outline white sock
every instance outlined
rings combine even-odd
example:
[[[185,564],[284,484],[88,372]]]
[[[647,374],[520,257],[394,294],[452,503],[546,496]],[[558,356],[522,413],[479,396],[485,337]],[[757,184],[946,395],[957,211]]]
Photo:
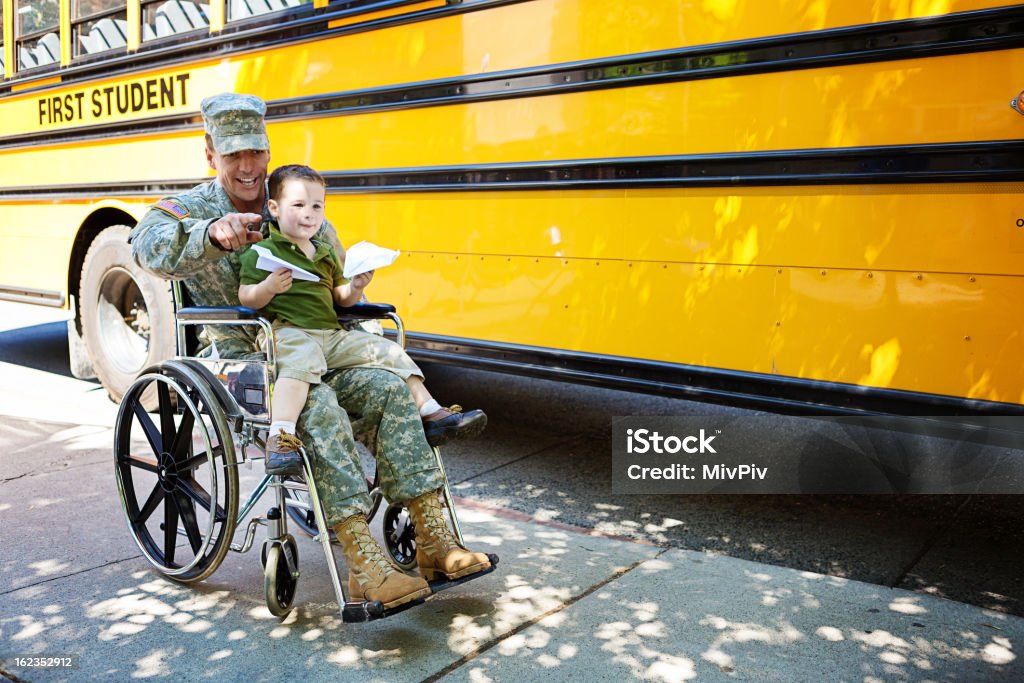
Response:
[[[443,408],[435,399],[432,398],[419,408],[420,415],[424,418]]]
[[[269,431],[268,438],[276,435],[283,431],[293,435],[296,433],[296,425],[294,422],[280,421],[272,421]]]

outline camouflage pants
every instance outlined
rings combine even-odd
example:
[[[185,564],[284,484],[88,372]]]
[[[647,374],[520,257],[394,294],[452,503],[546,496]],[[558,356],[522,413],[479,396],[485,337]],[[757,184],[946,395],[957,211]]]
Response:
[[[356,449],[356,440],[360,440],[374,456],[383,493],[389,501],[406,501],[442,486],[442,479],[430,447],[426,441],[420,417],[406,385],[399,377],[385,370],[357,368],[337,371],[326,377],[321,384],[311,386],[308,399],[296,428],[311,460],[314,476],[328,524],[332,527],[355,514],[366,514],[370,505],[367,486]]]

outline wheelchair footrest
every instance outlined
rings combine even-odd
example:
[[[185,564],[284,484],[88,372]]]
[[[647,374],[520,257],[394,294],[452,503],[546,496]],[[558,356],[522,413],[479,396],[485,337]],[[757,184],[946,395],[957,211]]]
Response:
[[[442,579],[435,580],[428,583],[432,591],[432,595],[482,577],[493,572],[499,561],[498,555],[488,553],[487,556],[491,564],[489,568],[454,580]],[[431,598],[428,595],[426,599]]]
[[[421,598],[390,609],[385,609],[381,601],[347,602],[342,610],[343,623],[362,623],[391,616],[423,603],[425,599]]]

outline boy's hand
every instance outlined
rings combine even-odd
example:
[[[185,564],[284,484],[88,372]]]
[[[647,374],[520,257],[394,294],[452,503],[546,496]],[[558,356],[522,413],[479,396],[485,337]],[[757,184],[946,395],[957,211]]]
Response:
[[[280,268],[269,275],[263,282],[266,289],[275,295],[289,290],[293,282],[292,271],[287,268]]]
[[[375,271],[371,270],[354,276],[351,281],[351,285],[353,289],[362,290],[369,284],[373,277]]]
[[[226,251],[234,251],[249,243],[262,241],[263,237],[259,229],[262,221],[262,216],[250,213],[232,213],[224,216],[210,225],[208,231],[209,241],[219,248]]]

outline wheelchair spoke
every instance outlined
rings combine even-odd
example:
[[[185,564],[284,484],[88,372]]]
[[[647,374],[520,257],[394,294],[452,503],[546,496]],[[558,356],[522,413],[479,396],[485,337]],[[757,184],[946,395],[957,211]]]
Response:
[[[174,496],[174,503],[177,507],[183,523],[189,542],[194,553],[198,553],[202,545],[202,537],[195,514],[195,509],[190,499],[180,490],[176,490],[172,495]]]
[[[177,524],[178,516],[177,507],[172,500],[172,494],[167,493],[164,497],[164,564],[169,567],[173,566],[175,549],[177,542]]]
[[[178,471],[184,473],[192,470],[206,463],[208,458],[205,452],[201,452],[191,457],[178,464]],[[212,451],[215,459],[223,455],[223,447],[219,445],[213,447]]]
[[[136,467],[152,473],[157,473],[159,469],[157,462],[153,459],[139,456],[127,455],[122,457],[122,464],[127,464],[133,467]]]
[[[180,462],[185,459],[190,444],[192,439],[192,429],[194,425],[194,416],[190,411],[186,410],[183,415],[174,438],[169,452],[170,452],[175,462]]]
[[[140,524],[145,523],[155,510],[162,498],[163,489],[158,482],[154,487],[151,493],[143,506],[139,512],[135,520],[131,520],[135,523]]]
[[[136,402],[132,407],[134,413],[145,433],[148,441],[154,453],[161,453],[163,440],[160,434],[152,420],[141,403]]]
[[[200,505],[209,512],[211,512],[211,498],[208,492],[194,479],[185,479],[179,479],[178,486],[189,498]],[[215,522],[225,522],[227,518],[225,510],[219,504],[216,505]]]
[[[400,550],[405,557],[413,557],[415,554],[415,548],[413,543],[413,539],[407,538],[402,538],[399,543],[398,546]]]
[[[158,382],[157,387],[162,439],[161,442],[162,445],[170,444],[176,432],[174,421],[174,416],[175,412],[171,400],[170,389],[166,383]]]

